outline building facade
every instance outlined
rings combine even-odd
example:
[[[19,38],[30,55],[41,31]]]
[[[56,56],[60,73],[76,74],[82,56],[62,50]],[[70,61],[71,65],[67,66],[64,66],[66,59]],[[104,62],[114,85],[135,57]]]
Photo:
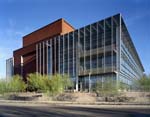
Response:
[[[32,51],[25,54],[20,54],[19,61],[19,68],[14,67],[15,73],[19,73],[25,77],[27,73],[37,72],[41,74],[45,74],[50,75],[58,73],[63,74],[68,74],[74,83],[74,88],[77,90],[84,90],[89,89],[94,86],[97,81],[103,82],[108,79],[110,79],[116,82],[121,82],[127,85],[131,86],[134,80],[141,78],[143,74],[144,70],[136,50],[127,29],[121,14],[118,14],[105,19],[86,26],[79,29],[75,29],[70,25],[63,20],[67,26],[64,26],[66,30],[61,33],[57,33],[57,35],[52,35],[42,39],[39,35],[42,31],[39,30],[27,35],[24,41],[29,42],[22,48],[26,51],[28,47],[34,44]],[[34,62],[26,67],[26,61],[32,60],[34,57]],[[18,50],[14,52],[14,62],[18,55]],[[45,31],[49,34],[51,29]],[[58,28],[54,26],[54,32]],[[29,43],[31,37],[33,41]],[[26,60],[26,54],[29,57]]]
[[[74,28],[64,20],[62,19],[60,19],[43,27],[23,37],[23,47],[19,49],[14,51],[13,53],[14,59],[14,74],[18,74],[22,76],[23,76],[24,80],[26,80],[27,74],[31,73],[35,73],[37,71],[36,68],[37,61],[36,54],[36,45],[37,43],[41,43],[42,41],[47,40],[56,36],[65,34],[66,33],[70,32],[74,30]],[[42,69],[44,69],[43,67]]]
[[[14,74],[14,65],[13,58],[10,58],[6,60],[6,80],[10,79],[10,77],[11,79]]]

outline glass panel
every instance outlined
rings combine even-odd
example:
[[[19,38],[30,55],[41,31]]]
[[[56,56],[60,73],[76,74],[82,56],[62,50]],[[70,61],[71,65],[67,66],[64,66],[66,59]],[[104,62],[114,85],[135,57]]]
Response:
[[[88,50],[90,50],[90,26],[86,26],[88,27],[85,27],[85,48],[86,52]]]
[[[92,58],[92,68],[97,68],[97,55],[93,55]]]
[[[104,66],[104,55],[102,54],[98,54],[98,67],[100,68]]]
[[[107,52],[109,53],[106,53],[105,58],[105,65],[106,67],[109,66],[107,67],[111,66],[111,52]]]
[[[91,38],[92,42],[91,45],[92,43],[92,47],[90,48],[94,49],[97,48],[97,23],[95,23],[91,25],[91,31],[92,35],[91,36],[92,40]]]
[[[60,73],[63,73],[63,52],[64,54],[63,49],[63,36],[61,36],[60,39]]]
[[[104,46],[104,23],[103,22],[105,21],[100,21],[102,22],[98,22],[98,46],[99,48]]]
[[[64,36],[64,73],[68,73],[68,34],[67,34],[65,35]]]
[[[110,18],[106,20],[105,21],[105,44],[106,46],[111,45],[111,18]]]

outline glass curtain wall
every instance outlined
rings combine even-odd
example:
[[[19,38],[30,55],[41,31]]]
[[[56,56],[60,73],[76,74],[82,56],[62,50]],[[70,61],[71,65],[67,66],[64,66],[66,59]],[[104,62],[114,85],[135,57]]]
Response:
[[[79,82],[79,87],[82,88],[82,87],[87,88],[89,87],[89,77],[92,84],[96,83],[98,80],[102,82],[107,78],[105,77],[114,79],[117,81],[119,80],[128,84],[132,84],[130,82],[133,77],[137,78],[138,76],[142,76],[142,66],[138,58],[132,42],[123,21],[122,22],[120,14],[114,16],[95,23],[91,24],[69,33],[41,42],[36,45],[37,68],[37,72],[44,74],[52,74],[57,73],[64,74],[68,74],[77,85]]]
[[[67,74],[75,81],[77,77],[87,77],[90,73],[92,78],[92,76],[101,78],[101,74],[108,73],[113,73],[116,69],[116,37],[116,27],[117,25],[115,20],[112,17],[107,19],[97,22],[74,31],[51,39],[49,39],[38,44],[37,45],[37,72],[41,73],[42,74],[52,74],[54,73]]]
[[[134,46],[131,39],[130,38],[129,34],[123,20],[122,21],[121,40],[122,41],[121,46],[121,63],[120,78],[121,82],[128,85],[132,85],[133,81],[138,79],[142,77],[143,73],[143,69],[138,56]]]

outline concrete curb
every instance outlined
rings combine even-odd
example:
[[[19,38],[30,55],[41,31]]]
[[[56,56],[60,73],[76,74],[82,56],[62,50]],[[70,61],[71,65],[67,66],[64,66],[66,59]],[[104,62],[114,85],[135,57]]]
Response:
[[[73,104],[74,104],[77,105],[75,104],[80,105],[144,105],[148,106],[149,105],[150,107],[150,103],[132,103],[118,102],[75,102],[61,101],[23,101],[9,100],[0,100],[0,103],[19,103],[34,104],[60,104],[64,105],[65,103],[65,105],[70,104],[68,105]]]

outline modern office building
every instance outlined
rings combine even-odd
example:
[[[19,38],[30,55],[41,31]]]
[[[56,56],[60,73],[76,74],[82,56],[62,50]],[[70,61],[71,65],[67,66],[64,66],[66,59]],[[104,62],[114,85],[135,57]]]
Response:
[[[10,58],[6,60],[6,78],[7,80],[11,78],[12,78],[12,77],[14,73],[14,67],[13,58]]]
[[[74,83],[76,90],[87,89],[93,86],[98,80],[103,82],[108,79],[111,79],[117,82],[121,82],[130,86],[134,80],[139,79],[143,75],[144,69],[142,65],[136,50],[127,29],[121,14],[118,14],[96,22],[88,25],[79,29],[75,29],[68,23],[64,20],[60,19],[46,26],[27,35],[23,37],[23,46],[21,49],[14,51],[14,74],[19,74],[26,78],[27,74],[30,73],[37,72],[41,74],[54,74],[58,73],[63,74],[68,74]]]

